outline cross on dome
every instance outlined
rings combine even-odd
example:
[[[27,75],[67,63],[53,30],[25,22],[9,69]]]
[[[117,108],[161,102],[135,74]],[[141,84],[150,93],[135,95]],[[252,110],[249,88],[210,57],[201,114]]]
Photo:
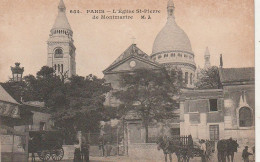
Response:
[[[136,38],[134,37],[131,38],[133,43],[131,44],[135,44],[135,42]]]

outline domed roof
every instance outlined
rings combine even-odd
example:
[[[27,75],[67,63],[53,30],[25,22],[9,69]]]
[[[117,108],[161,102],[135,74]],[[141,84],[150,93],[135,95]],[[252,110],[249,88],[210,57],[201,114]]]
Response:
[[[58,15],[56,18],[54,25],[53,25],[52,29],[66,29],[71,30],[71,29],[70,25],[66,16],[66,8],[64,3],[63,0],[61,0],[58,7],[59,10]]]
[[[155,41],[154,41],[152,53],[157,53],[166,51],[179,50],[193,53],[192,50],[190,41],[187,35],[177,24],[174,19],[175,18],[168,18],[168,20],[166,24],[162,30],[160,31],[156,37]]]
[[[153,49],[152,53],[154,54],[156,53],[169,51],[178,50],[182,51],[189,52],[193,53],[192,50],[190,41],[186,33],[179,27],[175,21],[174,13],[173,13],[175,8],[172,0],[169,0],[167,4],[168,19],[166,24],[163,28],[158,34],[155,40],[153,45]]]

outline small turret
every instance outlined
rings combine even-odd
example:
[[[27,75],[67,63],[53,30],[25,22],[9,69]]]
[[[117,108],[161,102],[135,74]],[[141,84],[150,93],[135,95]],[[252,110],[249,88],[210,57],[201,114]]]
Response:
[[[204,54],[204,58],[205,62],[204,67],[205,69],[211,67],[210,58],[210,53],[208,48],[207,46]]]

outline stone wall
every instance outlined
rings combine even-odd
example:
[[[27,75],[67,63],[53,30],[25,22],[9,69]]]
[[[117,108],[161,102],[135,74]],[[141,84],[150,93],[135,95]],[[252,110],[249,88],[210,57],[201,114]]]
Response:
[[[245,146],[248,146],[249,148],[253,148],[251,147],[255,146],[255,130],[247,129],[242,130],[240,129],[238,130],[225,130],[224,135],[226,140],[227,139],[231,137],[235,140],[237,140],[237,141],[239,145],[238,151],[241,153]]]

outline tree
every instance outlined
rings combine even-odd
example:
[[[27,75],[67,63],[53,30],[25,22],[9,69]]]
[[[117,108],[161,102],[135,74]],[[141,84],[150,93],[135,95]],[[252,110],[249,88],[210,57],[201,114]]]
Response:
[[[105,94],[110,91],[110,86],[105,84],[105,81],[102,79],[98,79],[96,76],[90,75],[86,77],[76,76],[71,77],[68,82],[65,83],[65,88],[64,93],[66,102],[65,106],[59,109],[53,113],[53,118],[57,126],[65,130],[69,135],[75,135],[76,131],[91,132],[96,132],[99,128],[100,121],[104,118],[103,116],[104,108],[103,104],[105,100]]]
[[[173,117],[176,115],[172,113],[174,109],[178,109],[178,104],[173,98],[173,96],[178,94],[180,89],[179,83],[182,83],[182,77],[179,77],[178,71],[173,70],[167,71],[164,69],[156,71],[157,70],[143,69],[139,69],[131,73],[124,73],[120,75],[120,81],[121,89],[112,94],[118,99],[119,99],[122,104],[120,110],[122,114],[126,114],[129,110],[133,110],[138,113],[139,117],[141,118],[145,128],[146,136],[146,142],[148,142],[148,129],[149,123],[154,120],[159,121]]]
[[[199,88],[197,89],[215,89],[220,88],[221,84],[220,80],[218,67],[214,66],[211,67],[206,69],[202,69],[202,70],[199,75],[200,75],[200,76],[197,83],[196,82],[196,86]]]
[[[32,75],[25,76],[21,82],[17,82],[9,81],[3,84],[4,88],[6,88],[19,102],[21,97],[22,97],[24,101],[43,101],[48,109],[52,116],[56,126],[64,130],[66,134],[67,140],[72,142],[73,138],[76,134],[76,131],[96,131],[99,127],[100,121],[104,119],[109,120],[108,114],[104,110],[103,104],[105,100],[105,94],[110,90],[110,86],[105,84],[105,80],[100,79],[93,75],[90,75],[86,77],[76,76],[67,79],[68,81],[64,82],[64,78],[55,75],[53,69],[44,65],[37,73],[36,77]]]

